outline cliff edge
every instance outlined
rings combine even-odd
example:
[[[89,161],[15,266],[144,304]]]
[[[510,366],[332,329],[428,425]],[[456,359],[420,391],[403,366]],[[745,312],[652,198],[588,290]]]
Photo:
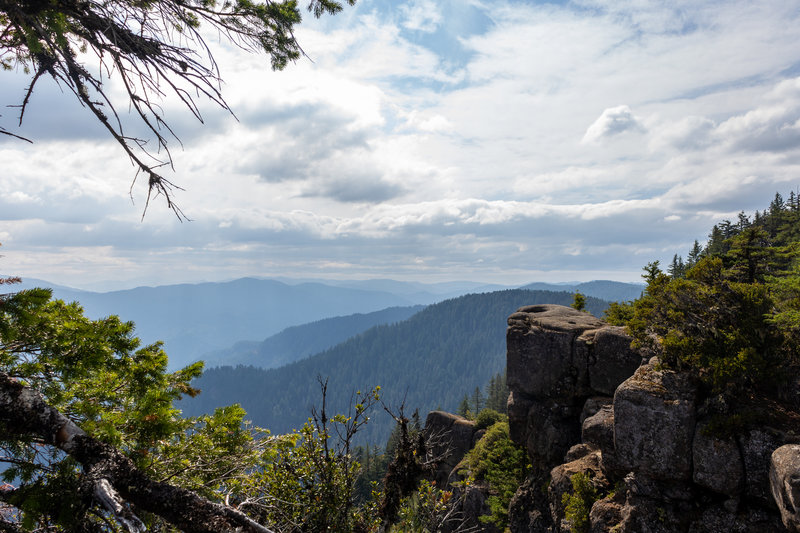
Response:
[[[726,410],[719,397],[706,397],[693,376],[659,367],[658,360],[643,361],[622,328],[611,326],[585,313],[557,305],[538,305],[521,308],[509,317],[507,334],[508,408],[511,438],[528,451],[534,470],[513,498],[510,508],[511,533],[558,532],[671,533],[800,531],[800,439],[795,431],[800,417],[796,413],[780,412],[767,405],[754,405],[749,421],[743,424]]]

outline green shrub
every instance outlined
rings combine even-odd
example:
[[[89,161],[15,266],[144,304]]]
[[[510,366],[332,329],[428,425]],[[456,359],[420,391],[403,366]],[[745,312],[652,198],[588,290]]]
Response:
[[[451,491],[442,491],[427,481],[422,480],[416,492],[402,500],[398,513],[398,521],[389,527],[388,531],[392,533],[430,533],[439,531],[450,522],[457,518],[450,515],[449,510],[452,495]]]
[[[508,421],[499,421],[492,425],[465,458],[469,471],[469,478],[471,482],[480,481],[488,482],[490,495],[487,502],[491,510],[490,514],[480,518],[482,522],[496,524],[502,531],[508,524],[508,507],[511,499],[526,476],[530,466],[526,451],[517,445],[510,439]]]
[[[635,302],[633,316],[627,323],[638,347],[657,352],[666,366],[680,370],[691,370],[714,392],[756,387],[771,387],[779,376],[777,370],[785,359],[784,354],[782,332],[767,320],[774,306],[768,286],[762,283],[739,282],[719,257],[705,257],[686,273],[686,279],[671,279],[662,273],[655,275],[648,285],[643,297]]]
[[[480,430],[489,428],[499,421],[507,421],[507,417],[493,409],[485,408],[476,416],[476,429]]]
[[[585,473],[580,472],[575,474],[570,478],[572,485],[572,494],[566,492],[562,496],[562,503],[565,507],[565,517],[569,524],[571,533],[587,533],[589,530],[589,514],[592,506],[600,497],[600,495],[592,483],[592,478]]]

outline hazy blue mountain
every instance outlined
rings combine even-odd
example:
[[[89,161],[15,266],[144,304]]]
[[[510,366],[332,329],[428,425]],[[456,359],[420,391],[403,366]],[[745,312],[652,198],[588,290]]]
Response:
[[[204,354],[202,358],[206,363],[207,368],[222,365],[250,365],[266,369],[282,366],[313,354],[319,353],[377,325],[397,323],[407,319],[425,307],[421,305],[409,307],[394,307],[366,314],[361,313],[340,317],[329,318],[298,326],[292,326],[261,342],[246,341],[237,343],[229,348]]]
[[[645,287],[645,284],[627,283],[605,280],[597,280],[578,284],[575,288],[581,293],[611,302],[631,301],[639,298]]]
[[[429,283],[402,281],[387,279],[372,279],[368,280],[306,280],[341,287],[388,292],[404,297],[416,303],[425,305],[460,296],[470,293],[490,292],[515,288],[517,286],[484,283],[467,281],[457,281]],[[281,279],[287,283],[293,283],[289,280]]]
[[[605,280],[596,280],[594,281],[577,283],[552,283],[536,282],[528,284],[519,288],[533,290],[569,291],[574,293],[576,290],[587,296],[592,296],[610,302],[617,302],[633,300],[639,297],[645,286],[644,284],[628,283]]]
[[[317,283],[290,285],[278,281],[243,278],[231,282],[171,285],[98,293],[57,286],[41,280],[29,280],[19,288],[34,286],[52,287],[55,298],[80,302],[89,317],[97,318],[113,314],[135,322],[137,335],[146,343],[162,340],[169,355],[172,369],[200,359],[200,355],[214,349],[223,349],[239,341],[263,339],[279,332],[288,327],[335,316],[372,312],[391,307],[413,305],[410,300],[390,293],[330,286]]]
[[[275,432],[284,432],[301,426],[309,415],[311,406],[319,403],[320,397],[317,375],[329,379],[328,414],[345,411],[355,391],[381,386],[383,399],[393,408],[404,400],[409,415],[417,407],[423,415],[436,408],[455,410],[463,396],[486,384],[491,377],[505,366],[505,334],[508,316],[523,305],[542,303],[571,304],[573,293],[520,290],[507,290],[492,293],[468,295],[431,305],[399,324],[374,327],[326,351],[283,367],[267,370],[247,366],[211,368],[194,384],[204,391],[197,397],[182,401],[180,405],[186,414],[193,415],[211,411],[220,406],[239,403],[248,411],[248,419]],[[370,443],[384,443],[392,427],[392,419],[377,411],[362,436]],[[599,315],[608,303],[587,296],[587,308]]]
[[[468,292],[488,292],[499,286],[472,282],[423,283],[386,280],[307,282],[286,283],[268,279],[244,278],[228,282],[172,285],[99,293],[55,285],[46,281],[27,279],[18,288],[45,286],[53,288],[55,297],[80,302],[90,317],[96,318],[113,314],[136,323],[137,335],[145,342],[164,341],[172,369],[199,359],[210,351],[226,349],[238,342],[264,339],[290,327],[332,317],[361,313],[369,313],[390,307],[436,302]],[[585,294],[611,300],[626,300],[639,295],[641,285],[599,281],[573,285],[533,284],[528,287],[574,291],[576,287]],[[333,345],[323,339],[323,347]]]

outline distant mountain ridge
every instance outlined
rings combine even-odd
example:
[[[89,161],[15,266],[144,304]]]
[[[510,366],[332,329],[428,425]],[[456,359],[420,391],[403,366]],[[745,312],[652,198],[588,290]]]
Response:
[[[309,415],[311,406],[319,403],[320,397],[317,375],[328,379],[328,413],[346,411],[353,392],[379,386],[388,405],[395,407],[405,399],[407,409],[419,408],[422,413],[438,408],[454,410],[463,396],[486,384],[491,376],[505,367],[505,335],[508,316],[522,306],[540,303],[570,304],[574,300],[571,292],[530,291],[517,289],[480,294],[472,294],[430,305],[401,323],[374,327],[328,350],[280,368],[265,370],[247,366],[210,368],[193,384],[203,390],[199,396],[180,402],[180,406],[188,416],[212,411],[217,407],[239,402],[247,411],[249,420],[278,434],[301,426]],[[393,425],[390,418],[378,413],[362,434],[365,440],[372,443],[384,443]],[[587,296],[587,308],[599,315],[608,303]]]
[[[424,305],[407,307],[394,307],[370,313],[358,313],[346,316],[330,318],[287,328],[279,333],[260,342],[248,341],[240,342],[229,348],[204,354],[202,358],[206,364],[206,368],[224,365],[250,365],[265,369],[275,368],[323,351],[336,345],[377,325],[391,324],[403,321],[425,308]]]
[[[200,355],[214,349],[224,349],[239,341],[264,339],[288,327],[331,317],[376,311],[392,307],[414,305],[412,301],[390,293],[329,286],[317,283],[290,285],[277,281],[242,278],[231,282],[170,285],[155,287],[145,287],[102,293],[97,293],[56,286],[46,283],[24,283],[21,288],[44,285],[53,287],[54,297],[82,303],[88,317],[97,318],[113,314],[135,322],[137,336],[145,343],[164,341],[171,368],[175,369],[200,359]]]
[[[41,280],[23,280],[23,284],[8,289],[42,286],[52,287],[56,298],[80,302],[89,317],[98,318],[112,314],[136,323],[136,333],[144,344],[162,340],[170,359],[170,368],[175,369],[201,358],[210,351],[227,349],[238,342],[247,341],[259,342],[288,328],[332,317],[373,312],[392,307],[403,307],[436,302],[470,292],[489,292],[505,286],[461,281],[441,283],[423,283],[386,280],[310,281],[291,283],[268,279],[241,278],[229,282],[169,285],[137,288],[107,292],[92,292],[57,285]],[[584,294],[610,300],[630,299],[630,294],[642,292],[636,284],[597,281],[576,285]],[[529,286],[560,291],[574,291],[572,286],[549,284],[533,284]],[[336,342],[326,341],[329,347]]]
[[[521,289],[536,290],[566,291],[573,292],[577,291],[587,296],[592,296],[610,302],[632,301],[640,297],[646,285],[642,284],[629,283],[606,280],[596,280],[587,282],[564,284],[557,284],[538,282],[531,283],[520,287]]]

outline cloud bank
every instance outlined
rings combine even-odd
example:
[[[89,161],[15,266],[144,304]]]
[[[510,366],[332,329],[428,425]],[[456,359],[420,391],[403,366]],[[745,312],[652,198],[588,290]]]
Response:
[[[386,0],[365,0],[336,17],[306,23],[298,33],[309,57],[280,73],[270,72],[264,58],[213,43],[235,118],[203,103],[204,125],[198,124],[172,100],[163,103],[184,145],[172,142],[175,170],[167,175],[187,190],[177,197],[192,222],[181,224],[162,206],[153,205],[142,222],[144,191],[125,156],[94,125],[90,115],[52,85],[37,93],[20,132],[37,140],[33,145],[0,138],[0,241],[3,245],[2,271],[87,287],[220,279],[250,275],[481,280],[507,282],[609,278],[637,281],[642,264],[685,252],[720,219],[765,207],[775,193],[797,189],[800,136],[799,2],[613,2],[584,0],[555,4],[529,4],[499,1],[437,2],[418,0],[398,6]],[[0,92],[5,104],[15,104],[27,77],[7,71]],[[6,128],[15,117],[6,111],[0,119]]]

